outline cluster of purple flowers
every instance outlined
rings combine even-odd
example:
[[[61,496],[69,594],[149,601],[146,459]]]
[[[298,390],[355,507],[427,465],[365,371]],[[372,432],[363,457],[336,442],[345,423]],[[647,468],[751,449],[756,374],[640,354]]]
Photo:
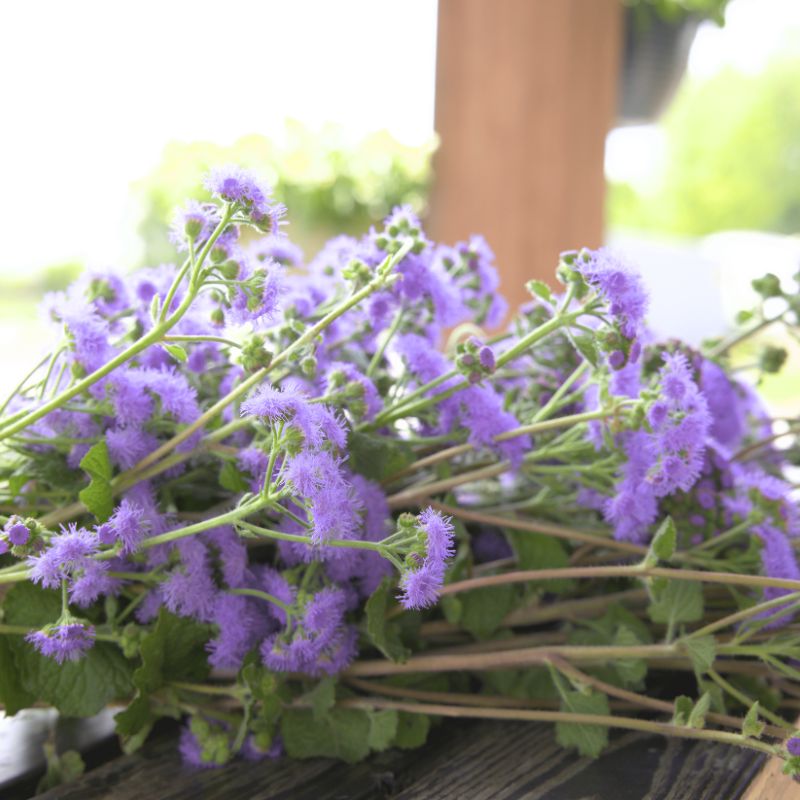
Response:
[[[0,557],[23,559],[34,584],[65,592],[63,617],[26,638],[43,654],[60,662],[79,659],[104,632],[96,601],[113,596],[137,626],[150,626],[162,609],[205,625],[207,661],[216,670],[237,670],[252,662],[279,676],[335,676],[349,665],[363,645],[363,604],[388,577],[402,609],[420,611],[435,605],[456,547],[452,519],[429,506],[425,491],[452,482],[457,503],[485,504],[488,497],[531,508],[540,502],[611,525],[616,538],[646,543],[659,519],[669,512],[700,542],[745,522],[761,543],[764,572],[800,580],[791,542],[800,532],[800,519],[787,487],[762,464],[738,464],[735,452],[766,422],[753,392],[729,376],[720,365],[676,344],[658,345],[643,327],[648,300],[640,278],[607,249],[565,255],[566,297],[536,298],[504,334],[488,340],[480,330],[500,327],[507,313],[490,247],[477,235],[452,247],[432,243],[412,209],[401,207],[362,238],[336,237],[307,265],[301,251],[279,230],[284,211],[260,180],[237,167],[212,171],[207,183],[213,202],[191,202],[177,214],[171,235],[187,262],[122,275],[92,272],[44,304],[63,337],[33,393],[20,393],[8,407],[19,416],[87,379],[87,389],[34,420],[16,445],[33,477],[15,489],[22,516],[8,517],[0,534]],[[224,762],[232,731],[200,721],[182,736],[181,750],[193,764]],[[107,494],[102,510],[74,519],[59,514],[91,479],[89,490]],[[595,411],[590,427],[535,428],[542,409],[561,416]],[[512,554],[496,530],[471,554],[482,561]],[[100,629],[69,615],[69,603],[83,609]],[[239,232],[245,224],[267,235],[254,243]],[[427,457],[440,447],[454,456],[445,465]],[[523,346],[545,323],[548,327],[532,351]],[[596,334],[590,348],[576,346],[587,331]],[[475,468],[482,481],[456,483]],[[67,525],[39,525],[51,513]],[[356,290],[365,293],[362,303],[345,305]]]

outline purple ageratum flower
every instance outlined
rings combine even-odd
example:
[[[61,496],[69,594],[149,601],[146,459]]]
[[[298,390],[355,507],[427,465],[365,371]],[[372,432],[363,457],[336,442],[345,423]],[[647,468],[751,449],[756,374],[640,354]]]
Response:
[[[725,447],[738,448],[747,430],[747,423],[750,402],[745,388],[737,382],[730,379],[720,365],[703,358],[700,367],[700,386],[707,401],[713,421],[711,432],[712,437]]]
[[[657,496],[662,497],[679,490],[687,491],[699,478],[710,433],[712,421],[705,398],[694,381],[690,365],[682,353],[664,353],[664,363],[660,373],[661,400],[656,402],[650,411],[649,420],[653,428],[649,443],[654,462],[647,478],[652,485]]]
[[[344,623],[344,618],[347,608],[347,593],[341,588],[328,587],[317,593],[306,605],[301,620],[292,622],[292,630],[268,636],[261,645],[260,651],[263,663],[270,669],[282,672],[298,672],[314,676],[335,674],[345,668],[356,655],[357,631]]]
[[[124,498],[107,522],[98,528],[98,535],[103,543],[108,544],[118,540],[122,545],[122,553],[129,554],[135,552],[146,534],[148,527],[144,518],[144,509],[132,500]]]
[[[219,216],[218,209],[212,204],[190,200],[184,207],[176,211],[170,232],[170,239],[180,251],[188,250],[188,242],[193,241],[197,243],[205,242],[219,222]]]
[[[51,539],[49,548],[39,555],[28,557],[27,562],[30,569],[31,580],[47,588],[56,588],[73,573],[84,569],[92,560],[92,556],[98,551],[100,543],[96,536],[87,530],[79,527],[74,523],[70,523],[66,529],[62,526],[61,533]]]
[[[439,377],[451,369],[451,365],[445,356],[432,347],[429,340],[417,334],[409,333],[396,338],[393,344],[393,350],[403,358],[409,370],[423,383],[427,383]]]
[[[6,524],[4,530],[8,540],[13,546],[24,546],[28,541],[30,537],[30,531],[18,516],[12,516]]]
[[[105,435],[111,462],[125,470],[130,469],[143,458],[158,447],[159,441],[154,435],[137,426],[117,427],[108,430]]]
[[[800,737],[796,736],[792,736],[787,740],[786,745],[787,750],[791,756],[800,756]]]
[[[215,582],[207,547],[201,541],[193,539],[183,539],[176,543],[181,556],[181,563],[171,571],[170,575],[159,587],[163,602],[168,610],[180,616],[193,617],[203,622],[211,621],[219,592]]]
[[[73,578],[69,588],[69,600],[82,608],[86,608],[102,596],[113,595],[117,594],[122,586],[123,582],[108,575],[108,571],[112,568],[109,562],[100,562],[91,559],[84,564],[79,574],[73,574]]]
[[[252,172],[233,165],[229,165],[213,169],[205,179],[205,185],[213,195],[227,202],[239,204],[261,227],[266,223],[273,234],[278,234],[280,222],[285,212],[285,208],[272,200],[270,187]]]
[[[753,527],[754,531],[762,541],[763,546],[761,556],[764,571],[768,577],[781,578],[800,581],[800,572],[792,545],[785,533],[772,525],[766,524],[760,524]],[[774,599],[791,593],[791,590],[774,587],[766,587],[763,592],[766,600]],[[787,615],[779,616],[767,625],[772,628],[787,624],[790,620]],[[777,614],[778,609],[772,609],[765,614]]]
[[[78,661],[93,646],[95,638],[95,631],[93,626],[76,621],[48,626],[41,630],[28,633],[25,638],[44,656],[52,658],[61,664],[67,661]]]
[[[418,531],[422,535],[424,544],[423,552],[414,554],[411,558],[413,566],[403,573],[400,583],[401,593],[400,602],[406,609],[421,609],[434,604],[438,598],[438,593],[444,579],[447,562],[454,552],[454,528],[449,518],[429,507],[417,517]]]
[[[636,339],[644,322],[648,304],[648,297],[640,276],[627,265],[616,255],[606,248],[601,248],[594,251],[582,251],[589,260],[579,257],[574,264],[575,268],[580,271],[587,283],[609,302],[609,311],[616,320],[623,335],[630,340]]]
[[[254,242],[248,250],[248,254],[254,259],[260,262],[267,262],[274,261],[285,267],[298,268],[303,264],[304,258],[302,249],[283,235],[268,235]]]
[[[243,415],[250,414],[274,421],[288,421],[303,434],[306,445],[314,449],[319,449],[329,443],[338,449],[345,448],[347,441],[347,434],[343,422],[324,404],[311,404],[298,387],[288,384],[280,388],[265,384],[260,387],[243,402],[241,408]]]
[[[244,324],[248,322],[269,322],[274,318],[279,309],[283,298],[286,292],[284,267],[275,260],[262,264],[249,259],[243,259],[240,264],[240,270],[237,278],[238,284],[225,317],[233,324]]]

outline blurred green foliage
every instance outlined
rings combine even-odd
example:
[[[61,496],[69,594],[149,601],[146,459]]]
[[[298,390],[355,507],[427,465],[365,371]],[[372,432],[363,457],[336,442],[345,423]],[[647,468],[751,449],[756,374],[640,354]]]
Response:
[[[690,14],[711,19],[720,25],[724,25],[724,13],[729,0],[623,0],[624,5],[638,9],[650,8],[665,20],[673,21]]]
[[[418,211],[423,211],[428,188],[434,141],[422,147],[403,146],[386,132],[374,133],[355,143],[347,141],[340,126],[329,125],[315,132],[296,122],[289,122],[279,142],[260,135],[249,135],[228,146],[205,143],[172,143],[166,147],[160,164],[149,177],[133,187],[145,209],[140,232],[145,247],[144,263],[158,263],[174,258],[174,250],[163,227],[171,218],[176,207],[191,197],[203,200],[202,177],[210,167],[232,162],[256,170],[272,184],[276,198],[287,205],[290,237],[309,254],[333,235],[340,233],[360,233],[384,217],[396,204],[409,203]]]
[[[752,77],[728,70],[704,81],[686,81],[663,120],[667,141],[666,168],[657,186],[645,194],[626,182],[609,186],[608,216],[610,225],[664,234],[698,236],[721,230],[752,229],[784,233],[800,232],[800,60],[782,60],[771,63],[763,72]]]

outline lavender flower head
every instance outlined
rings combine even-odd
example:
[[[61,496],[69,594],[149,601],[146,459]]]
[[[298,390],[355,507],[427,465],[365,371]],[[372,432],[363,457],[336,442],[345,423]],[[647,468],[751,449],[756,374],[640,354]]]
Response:
[[[274,234],[278,233],[280,221],[284,213],[283,206],[272,201],[270,187],[259,179],[254,173],[233,165],[229,165],[213,169],[206,178],[205,185],[213,195],[225,201],[236,204],[243,208],[258,225]]]
[[[399,520],[399,527],[416,533],[416,546],[410,552],[406,559],[407,568],[403,573],[400,583],[401,592],[400,601],[406,609],[420,609],[435,604],[444,579],[447,562],[454,552],[454,527],[450,519],[428,506],[415,520]]]
[[[28,633],[25,638],[43,655],[54,659],[60,664],[66,661],[78,661],[93,646],[95,638],[95,631],[93,626],[74,620],[47,626],[41,630]]]

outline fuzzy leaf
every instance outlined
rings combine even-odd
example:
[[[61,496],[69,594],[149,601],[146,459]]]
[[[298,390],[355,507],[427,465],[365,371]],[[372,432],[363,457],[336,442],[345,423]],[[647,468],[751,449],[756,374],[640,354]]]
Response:
[[[513,607],[516,594],[515,587],[511,585],[495,586],[464,593],[460,595],[461,610],[459,624],[467,631],[478,639],[488,638],[499,626],[502,621]]]
[[[689,727],[701,729],[705,726],[705,716],[710,707],[711,701],[711,695],[706,691],[700,698],[694,706],[688,718],[687,723]]]
[[[667,516],[660,525],[652,541],[647,555],[645,561],[648,566],[655,566],[659,560],[666,561],[670,560],[674,554],[676,546],[677,536],[677,529],[671,517]]]
[[[154,692],[167,682],[176,680],[189,681],[200,681],[206,677],[208,670],[204,645],[208,638],[209,632],[207,627],[187,618],[177,617],[162,608],[154,628],[142,638],[140,649],[142,664],[133,674],[133,684],[143,692]]]
[[[398,725],[398,712],[392,709],[386,709],[384,710],[368,712],[370,724],[369,739],[369,746],[372,751],[380,752],[389,748],[392,744],[396,736]]]
[[[569,563],[569,556],[564,546],[558,539],[539,533],[507,530],[506,533],[512,544],[520,569],[558,569],[567,567]],[[540,586],[548,592],[558,594],[570,591],[574,585],[574,581],[559,579],[536,582],[530,582],[528,586]]]
[[[692,622],[700,620],[703,614],[703,600],[702,585],[698,582],[678,580],[668,580],[654,591],[652,601],[648,609],[648,613],[652,621],[669,625],[685,622]]]
[[[705,674],[713,665],[716,653],[716,642],[712,634],[707,636],[688,638],[682,640],[682,644],[691,660],[696,674],[701,675]]]
[[[250,483],[242,472],[236,466],[232,461],[226,461],[220,470],[219,479],[220,485],[229,491],[236,493],[246,492],[250,490]]]
[[[402,662],[408,658],[409,652],[402,642],[399,625],[386,618],[390,595],[394,583],[386,577],[368,600],[365,607],[367,622],[367,633],[371,641],[385,656],[393,661]]]
[[[580,353],[591,365],[596,367],[599,360],[599,356],[597,347],[593,337],[588,334],[580,334],[582,335],[573,336],[572,340],[576,348]]]
[[[313,712],[309,709],[300,709],[290,708],[285,710],[281,720],[281,732],[287,754],[293,758],[308,758],[320,756],[338,758],[348,763],[354,763],[362,760],[369,754],[370,744],[371,722],[367,712],[358,709],[334,708],[320,720],[315,720]]]
[[[80,661],[59,664],[53,659],[42,656],[24,638],[15,636],[6,638],[13,655],[16,674],[25,694],[54,706],[66,716],[83,717],[95,715],[110,701],[131,694],[131,667],[116,646],[102,642],[96,643]],[[4,601],[5,621],[11,624],[39,628],[56,621],[61,611],[60,592],[41,589],[31,583],[18,583],[8,592]]]
[[[164,350],[173,358],[182,363],[188,361],[188,355],[184,347],[178,344],[162,344]]]
[[[400,471],[414,462],[415,458],[413,451],[408,445],[400,441],[385,439],[358,432],[353,430],[348,436],[349,454],[348,467],[353,471],[375,481],[380,481]]]
[[[0,635],[0,703],[4,708],[5,715],[12,716],[22,709],[31,706],[37,698],[26,690],[22,682],[22,677],[16,669],[12,644],[12,637],[8,635]]]
[[[748,711],[744,719],[742,727],[742,734],[746,737],[760,737],[764,730],[765,724],[759,718],[759,704],[756,700]]]
[[[558,722],[556,726],[556,737],[559,744],[563,747],[576,747],[580,755],[595,758],[599,756],[608,743],[608,727],[601,725]],[[563,691],[562,696],[561,710],[567,712],[586,714],[609,715],[608,698],[603,694],[597,693],[587,694],[577,691]]]
[[[321,720],[334,705],[336,692],[336,683],[335,679],[329,677],[323,679],[309,692],[305,695],[305,699],[310,702],[313,716],[316,721]]]
[[[548,284],[540,280],[533,279],[526,282],[526,287],[531,294],[539,297],[548,302],[552,302],[552,293]]]
[[[105,521],[111,516],[114,507],[112,490],[110,481],[113,473],[106,442],[102,440],[92,446],[80,462],[80,466],[90,477],[90,482],[88,486],[79,492],[79,498],[89,511],[101,522]]]
[[[647,674],[647,664],[643,659],[633,658],[613,660],[613,666],[625,686],[636,687],[641,685]],[[641,644],[635,633],[624,625],[619,625],[613,641],[613,645],[628,647]]]
[[[397,728],[395,737],[394,746],[404,749],[414,749],[420,747],[426,742],[430,726],[430,718],[426,715],[401,711],[398,715]]]
[[[685,695],[681,695],[675,698],[674,705],[673,724],[677,726],[685,726],[688,722],[694,706],[692,699]]]

